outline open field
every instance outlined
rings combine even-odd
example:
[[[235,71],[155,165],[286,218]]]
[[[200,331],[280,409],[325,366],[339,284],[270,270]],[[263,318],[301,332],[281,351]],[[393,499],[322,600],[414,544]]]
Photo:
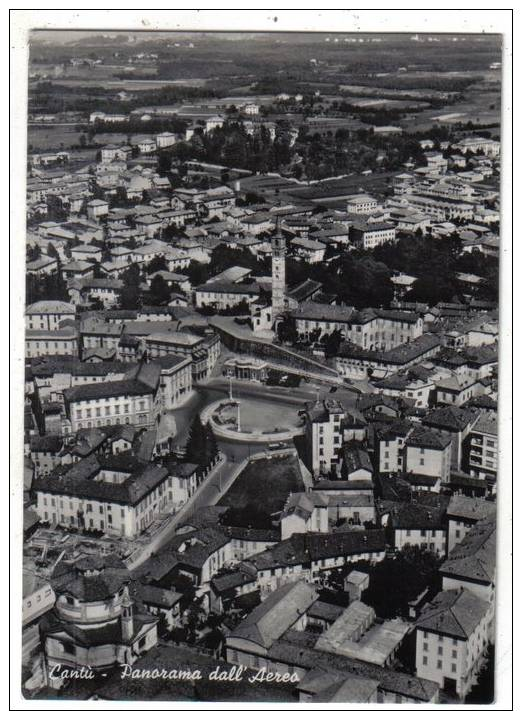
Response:
[[[254,461],[248,464],[229,490],[219,501],[217,505],[242,508],[249,504],[254,505],[268,514],[272,514],[281,510],[290,492],[304,491],[304,486],[295,457],[289,455],[282,457],[273,457],[268,461],[264,459]]]
[[[76,131],[76,126],[72,125],[61,125],[54,124],[43,126],[28,125],[28,145],[33,147],[37,151],[57,150],[62,148],[66,149],[78,144],[82,131]]]

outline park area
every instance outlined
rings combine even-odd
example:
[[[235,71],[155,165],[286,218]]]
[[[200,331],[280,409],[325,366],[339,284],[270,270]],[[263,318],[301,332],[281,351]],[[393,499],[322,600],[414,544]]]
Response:
[[[269,515],[281,511],[288,496],[291,492],[305,491],[305,489],[300,472],[297,458],[292,455],[277,456],[275,454],[266,458],[251,461],[244,469],[231,487],[219,501],[217,505],[235,508],[243,508],[254,505],[258,509]]]

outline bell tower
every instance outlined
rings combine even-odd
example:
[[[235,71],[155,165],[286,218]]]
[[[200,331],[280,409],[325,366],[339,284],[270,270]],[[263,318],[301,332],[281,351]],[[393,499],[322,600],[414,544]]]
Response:
[[[272,320],[285,309],[286,277],[285,269],[286,247],[286,239],[282,234],[279,225],[279,219],[277,219],[275,235],[271,238],[272,256]]]
[[[122,611],[121,616],[122,638],[124,642],[130,642],[134,635],[134,624],[132,602],[129,595],[128,588],[125,588],[121,604]]]

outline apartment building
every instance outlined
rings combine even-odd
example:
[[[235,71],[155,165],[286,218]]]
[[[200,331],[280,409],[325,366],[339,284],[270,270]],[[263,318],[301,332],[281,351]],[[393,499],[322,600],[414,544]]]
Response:
[[[433,600],[424,607],[416,625],[416,673],[417,677],[435,682],[448,693],[464,698],[474,683],[484,657],[488,642],[488,604],[468,590],[462,589],[442,591]]]

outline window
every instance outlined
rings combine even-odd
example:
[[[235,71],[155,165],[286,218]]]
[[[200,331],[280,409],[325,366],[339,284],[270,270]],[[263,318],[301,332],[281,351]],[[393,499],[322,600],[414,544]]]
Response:
[[[452,650],[452,658],[456,659],[457,657],[457,650],[453,649],[455,650]]]
[[[428,644],[429,643],[425,642],[423,644],[423,651],[428,651]]]
[[[456,664],[452,664],[451,667],[451,669],[452,673],[456,673]]]
[[[442,660],[438,660],[437,663],[437,669],[442,669]]]
[[[423,665],[426,666],[428,665],[428,659],[425,655],[423,658]]]
[[[70,642],[66,641],[62,641],[61,644],[62,644],[63,650],[66,654],[75,655],[75,651],[76,649],[74,645]]]
[[[441,656],[443,655],[443,647],[439,646],[438,649],[438,655]]]

